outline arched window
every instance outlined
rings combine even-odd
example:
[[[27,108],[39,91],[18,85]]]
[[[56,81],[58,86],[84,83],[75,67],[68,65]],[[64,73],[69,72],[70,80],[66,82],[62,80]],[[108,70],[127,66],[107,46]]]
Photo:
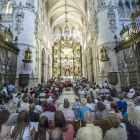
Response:
[[[80,37],[80,35],[79,31],[74,28],[73,31],[73,39],[76,41],[78,41]]]
[[[119,13],[123,13],[124,11],[122,2],[119,2]]]
[[[67,25],[64,30],[64,38],[66,38],[64,39],[69,38],[70,32],[69,27]]]
[[[135,13],[137,8],[136,5],[136,4],[133,0],[132,5],[133,13]]]
[[[128,13],[132,12],[130,10],[130,5],[128,1],[127,0],[125,4],[126,10],[126,12]]]
[[[61,38],[61,30],[59,29],[58,28],[55,32],[55,41],[59,41]]]

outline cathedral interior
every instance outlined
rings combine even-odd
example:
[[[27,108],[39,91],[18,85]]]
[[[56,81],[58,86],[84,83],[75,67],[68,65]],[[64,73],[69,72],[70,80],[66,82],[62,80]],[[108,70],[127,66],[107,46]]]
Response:
[[[0,88],[2,88],[4,83],[8,84],[12,82],[14,83],[16,89],[19,90],[23,87],[34,87],[53,78],[63,78],[65,77],[73,79],[76,77],[87,79],[89,81],[95,81],[101,86],[107,81],[118,89],[120,89],[125,85],[130,85],[139,91],[140,75],[140,7],[140,1],[136,0],[0,0]]]

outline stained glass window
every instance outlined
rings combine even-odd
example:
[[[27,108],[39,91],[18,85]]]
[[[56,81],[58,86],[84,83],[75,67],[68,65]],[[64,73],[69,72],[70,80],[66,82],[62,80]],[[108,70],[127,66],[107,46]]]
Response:
[[[73,39],[76,41],[78,41],[80,37],[79,36],[80,34],[78,30],[74,29],[73,30]]]
[[[55,32],[55,40],[57,41],[61,39],[61,30],[59,29],[58,28]]]

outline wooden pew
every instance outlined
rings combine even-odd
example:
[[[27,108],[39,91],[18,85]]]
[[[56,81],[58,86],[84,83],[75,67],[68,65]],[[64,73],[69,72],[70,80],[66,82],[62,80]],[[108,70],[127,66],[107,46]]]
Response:
[[[75,138],[80,126],[80,120],[75,120],[77,121],[67,121],[67,124],[72,124],[74,129],[75,135],[74,133],[74,138]],[[53,121],[49,121],[49,129],[51,130],[55,128],[55,122]]]
[[[110,123],[109,124],[108,120],[94,120],[93,123],[95,126],[98,126],[102,129],[103,133],[103,138],[105,135],[106,131],[111,129],[112,127]],[[86,126],[86,122],[82,120],[81,119],[82,127],[85,127]],[[121,123],[125,123],[126,124],[128,120],[126,119],[121,119]]]

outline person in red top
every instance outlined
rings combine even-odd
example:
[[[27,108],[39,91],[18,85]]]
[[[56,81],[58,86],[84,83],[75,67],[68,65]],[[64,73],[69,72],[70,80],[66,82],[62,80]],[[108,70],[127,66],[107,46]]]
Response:
[[[33,88],[30,88],[30,92],[31,96],[35,93],[34,92]]]
[[[56,112],[54,117],[55,121],[55,127],[57,127],[61,128],[63,132],[64,140],[73,140],[73,137],[75,133],[74,130],[73,125],[69,124],[67,124],[66,120],[62,111],[57,111],[59,112]]]

